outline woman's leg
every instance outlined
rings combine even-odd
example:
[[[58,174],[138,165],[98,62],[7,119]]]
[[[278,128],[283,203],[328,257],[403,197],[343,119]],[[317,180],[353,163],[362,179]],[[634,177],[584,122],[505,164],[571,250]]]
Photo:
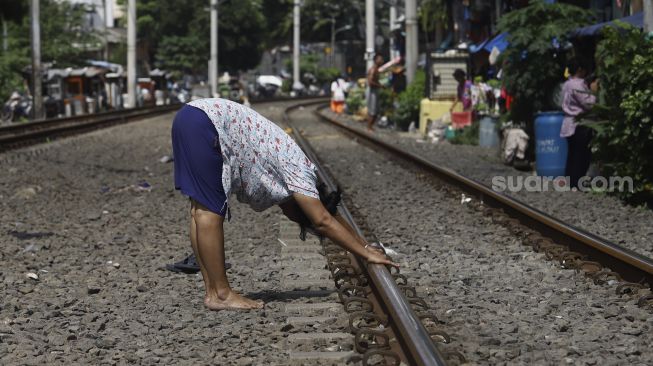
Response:
[[[199,258],[200,258],[198,251],[197,238],[197,227],[195,223],[194,217],[195,209],[196,209],[194,200],[191,200],[190,221],[190,240],[194,255],[199,266],[202,274],[203,280],[205,284],[205,290],[207,294],[209,291],[209,286],[208,288],[209,278],[207,272]]]
[[[195,201],[191,213],[193,222],[190,227],[195,229],[195,237],[198,262],[203,270],[206,291],[205,300],[205,306],[212,310],[239,309],[257,309],[263,307],[263,302],[248,299],[236,293],[231,289],[226,276],[224,246],[223,217],[209,210],[201,204]]]
[[[591,130],[584,126],[577,126],[576,131],[573,135],[567,138],[568,144],[568,154],[566,171],[566,175],[570,177],[570,186],[573,188],[578,188],[578,181],[587,173],[591,160],[591,150],[589,145],[592,137]]]

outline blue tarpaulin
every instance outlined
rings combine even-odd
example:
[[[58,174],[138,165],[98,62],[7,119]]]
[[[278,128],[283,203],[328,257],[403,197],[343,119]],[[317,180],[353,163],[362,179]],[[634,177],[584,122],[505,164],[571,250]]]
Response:
[[[474,45],[474,44],[469,46],[469,51],[472,53],[476,53],[482,50],[484,46],[488,41],[488,39],[485,39],[484,41],[478,44]]]
[[[507,39],[508,33],[503,32],[505,33],[501,33],[491,40],[485,44],[483,48],[490,53],[495,46],[500,52],[502,52],[508,47],[509,43]]]
[[[487,39],[484,41],[476,45],[471,45],[469,49],[471,53],[475,53],[484,50],[490,53],[494,47],[497,47],[500,52],[502,52],[506,49],[509,44],[506,38],[507,38],[508,33],[501,33],[495,37],[491,39]]]
[[[601,23],[576,29],[571,34],[572,37],[582,37],[593,36],[598,35],[601,29],[607,26],[614,25],[615,20]],[[630,24],[638,28],[643,28],[644,19],[643,12],[640,12],[630,16],[617,19],[619,21]]]

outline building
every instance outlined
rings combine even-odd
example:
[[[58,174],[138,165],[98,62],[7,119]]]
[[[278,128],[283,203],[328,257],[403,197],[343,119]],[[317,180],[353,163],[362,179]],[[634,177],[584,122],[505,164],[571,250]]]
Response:
[[[126,44],[126,29],[123,24],[124,11],[122,6],[118,4],[117,0],[64,0],[74,5],[85,7],[86,13],[86,25],[89,30],[93,30],[99,35],[102,47],[96,50],[96,58],[100,59],[109,60],[114,53]]]

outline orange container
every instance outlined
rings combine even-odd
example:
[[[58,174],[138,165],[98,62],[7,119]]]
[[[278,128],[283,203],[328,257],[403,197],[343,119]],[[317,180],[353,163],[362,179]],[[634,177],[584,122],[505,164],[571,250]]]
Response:
[[[472,121],[472,112],[452,112],[451,115],[452,126],[454,129],[458,129],[471,125]]]

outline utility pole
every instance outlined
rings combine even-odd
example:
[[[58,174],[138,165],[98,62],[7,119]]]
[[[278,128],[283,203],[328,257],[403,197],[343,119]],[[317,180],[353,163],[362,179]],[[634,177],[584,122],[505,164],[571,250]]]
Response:
[[[417,11],[416,0],[406,0],[405,6],[406,6],[405,14],[406,18],[406,74],[407,82],[410,83],[413,81],[417,67],[418,47]]]
[[[103,54],[102,56],[105,61],[108,61],[109,56],[108,53],[109,53],[108,48],[108,37],[107,35],[109,24],[107,7],[108,7],[106,0],[102,0],[103,18],[103,40],[104,44],[103,45]]]
[[[136,0],[128,0],[128,12],[127,16],[128,18],[127,31],[128,35],[127,44],[127,88],[128,96],[127,100],[129,108],[136,108],[136,82],[137,84],[136,75]]]
[[[210,18],[210,45],[209,82],[211,90],[211,97],[218,97],[218,4],[217,0],[211,0],[210,5],[211,9]]]
[[[32,93],[33,109],[33,119],[39,119],[43,118],[42,82],[41,59],[40,25],[40,17],[39,0],[31,0],[31,28],[32,34],[31,38],[32,54],[32,81],[33,89]]]
[[[300,0],[294,0],[293,15],[293,81],[292,90],[300,90],[302,86],[300,79]]]
[[[335,67],[335,38],[336,34],[335,25],[335,17],[331,16],[331,40],[330,65],[331,67]]]
[[[644,18],[644,31],[647,33],[652,33],[653,31],[653,0],[643,0]]]
[[[397,0],[391,0],[389,12],[389,16],[390,40],[389,60],[394,59],[395,49],[395,39],[393,33],[396,25],[397,13]]]
[[[375,0],[366,0],[365,5],[366,34],[366,52],[365,56],[366,60],[366,67],[368,71],[373,65],[373,60],[375,52]]]

